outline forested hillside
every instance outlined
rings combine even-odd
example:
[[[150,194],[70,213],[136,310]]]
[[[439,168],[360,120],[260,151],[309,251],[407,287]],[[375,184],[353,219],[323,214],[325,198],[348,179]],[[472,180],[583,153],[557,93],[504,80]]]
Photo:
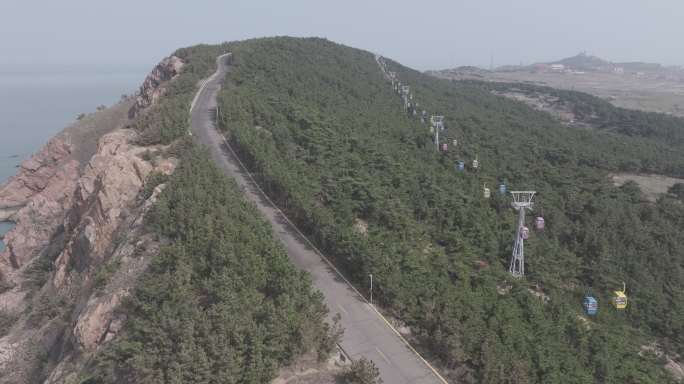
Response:
[[[291,363],[305,352],[315,351],[325,360],[336,343],[324,321],[327,313],[320,293],[313,290],[309,276],[295,269],[278,243],[273,239],[270,227],[260,218],[256,209],[243,199],[234,183],[226,178],[210,161],[208,155],[198,148],[185,149],[180,167],[171,178],[149,216],[149,227],[169,242],[155,258],[124,310],[128,317],[123,334],[96,359],[91,377],[86,383],[112,383],[119,382],[142,383],[266,383],[273,379],[278,368]],[[148,191],[165,180],[154,176],[149,182]]]
[[[674,148],[667,148],[671,150],[677,150],[684,146],[684,118],[672,116],[660,113],[632,110],[616,107],[607,101],[595,96],[580,92],[533,85],[532,84],[483,82],[471,81],[472,84],[481,86],[485,89],[501,91],[516,90],[532,96],[539,94],[549,95],[557,98],[558,102],[568,106],[578,120],[585,122],[602,130],[633,136],[649,138],[658,143],[678,145]],[[678,176],[684,175],[684,166],[668,170]],[[662,170],[659,165],[653,164],[656,170]],[[641,171],[648,171],[649,164],[645,166]]]
[[[325,321],[328,312],[320,292],[313,290],[309,275],[296,269],[289,261],[282,247],[273,237],[271,228],[259,215],[258,211],[242,197],[236,185],[211,163],[208,154],[187,137],[189,106],[199,81],[214,72],[217,56],[226,52],[227,45],[183,48],[173,54],[185,62],[182,73],[171,82],[159,102],[132,121],[132,127],[140,132],[144,144],[168,143],[167,154],[180,158],[180,164],[171,177],[156,173],[147,178],[141,199],[148,199],[156,187],[163,184],[165,188],[146,217],[146,226],[163,245],[121,311],[126,317],[121,334],[96,355],[80,374],[82,383],[267,383],[275,378],[278,368],[291,364],[305,353],[314,353],[325,361],[335,347],[338,329],[334,332]]]
[[[197,90],[197,86],[200,81],[210,76],[215,70],[216,57],[227,52],[227,44],[220,45],[201,45],[180,49],[174,52],[174,56],[179,57],[184,63],[181,73],[169,83],[163,95],[158,102],[147,111],[133,120],[131,126],[142,133],[142,145],[155,144],[159,143],[168,144],[185,135],[189,128],[189,122],[190,104]]]
[[[610,171],[636,168],[662,174],[681,175],[684,169],[684,148],[678,138],[682,122],[656,118],[630,128],[603,130],[577,130],[564,127],[548,115],[491,93],[480,84],[437,80],[392,62],[388,64],[411,89],[421,108],[446,117],[446,142],[458,139],[459,145],[445,153],[435,153],[427,126],[404,112],[400,98],[394,93],[371,54],[318,39],[270,38],[228,44],[235,61],[220,97],[220,125],[267,192],[310,237],[367,293],[367,274],[374,275],[374,297],[387,312],[410,325],[416,341],[441,365],[453,382],[492,383],[672,383],[659,358],[640,348],[656,340],[668,354],[684,351],[684,205],[673,196],[664,197],[654,204],[644,202],[635,184],[614,188],[607,176]],[[503,180],[512,189],[538,190],[536,209],[546,217],[546,231],[533,233],[526,243],[527,277],[514,280],[507,271],[517,217],[507,196],[482,197],[483,184],[494,187]],[[626,281],[629,306],[620,313],[608,304],[612,291],[619,289]],[[598,297],[600,308],[597,317],[585,317],[580,302],[588,291]],[[480,159],[480,170],[455,171],[456,160]],[[646,130],[673,136],[668,143]]]

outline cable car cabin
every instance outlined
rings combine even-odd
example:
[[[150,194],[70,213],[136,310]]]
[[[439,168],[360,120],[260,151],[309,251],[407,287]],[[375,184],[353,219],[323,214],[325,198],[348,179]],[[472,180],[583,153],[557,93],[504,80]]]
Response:
[[[507,191],[507,187],[506,187],[505,183],[501,183],[499,186],[499,192],[501,195],[505,195]]]
[[[465,167],[465,165],[463,161],[458,161],[456,164],[456,170],[459,171],[464,171]]]
[[[613,300],[613,304],[616,309],[625,309],[627,305],[627,297],[624,291],[615,291],[614,293]]]
[[[452,145],[455,147],[456,147],[458,143],[457,139],[453,139],[452,141]]]
[[[472,165],[473,169],[478,169],[479,167],[479,162],[476,158],[474,161],[473,159]]]
[[[596,315],[596,314],[598,310],[598,305],[597,300],[593,297],[588,295],[584,297],[583,304],[584,309],[586,314],[592,316]]]
[[[441,144],[441,149],[444,153],[445,152],[448,150],[448,145],[446,143],[442,143],[444,144]]]
[[[521,231],[521,235],[520,235],[522,239],[527,240],[529,237],[529,231],[528,227],[524,226],[523,226]]]
[[[545,226],[545,221],[543,217],[539,216],[535,218],[535,228],[539,231],[540,231],[544,230]]]
[[[484,198],[489,199],[491,195],[491,193],[490,189],[485,186],[484,189],[484,194],[483,192]]]

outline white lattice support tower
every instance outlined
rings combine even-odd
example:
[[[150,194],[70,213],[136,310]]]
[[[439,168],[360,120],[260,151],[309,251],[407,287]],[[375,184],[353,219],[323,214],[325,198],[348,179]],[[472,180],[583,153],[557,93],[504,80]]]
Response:
[[[519,211],[518,222],[512,255],[509,268],[509,272],[516,277],[520,277],[524,276],[524,246],[523,229],[525,226],[525,216],[526,210],[532,210],[533,204],[533,199],[536,191],[511,191],[513,198],[512,207]]]
[[[401,86],[401,94],[404,101],[404,106],[406,110],[408,110],[409,98],[410,90],[410,86],[406,85],[402,85],[404,86]]]
[[[388,74],[394,88],[396,81],[397,77],[396,76],[396,72],[392,71],[391,70]]]
[[[444,116],[434,115],[430,116],[430,121],[433,128],[435,137],[434,136],[435,145],[438,152],[439,150],[439,135],[440,131],[444,128]]]

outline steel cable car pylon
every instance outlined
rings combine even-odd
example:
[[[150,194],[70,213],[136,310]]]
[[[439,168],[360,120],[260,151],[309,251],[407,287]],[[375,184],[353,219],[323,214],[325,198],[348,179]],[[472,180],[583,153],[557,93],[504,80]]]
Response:
[[[519,211],[517,230],[511,259],[509,268],[509,272],[516,277],[520,277],[524,276],[524,241],[529,234],[529,229],[525,225],[525,211],[533,208],[533,198],[536,191],[511,191],[513,198],[512,207]]]
[[[400,92],[401,95],[404,102],[404,109],[408,111],[410,104],[409,93],[410,95],[410,86],[406,85],[401,85]]]
[[[431,126],[434,131],[434,140],[435,146],[438,152],[441,148],[440,147],[439,136],[439,132],[444,129],[444,116],[438,115],[432,115],[430,118]]]

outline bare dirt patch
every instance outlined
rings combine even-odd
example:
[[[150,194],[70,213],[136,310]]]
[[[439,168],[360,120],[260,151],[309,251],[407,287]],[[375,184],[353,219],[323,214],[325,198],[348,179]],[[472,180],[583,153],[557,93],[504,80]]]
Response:
[[[620,186],[629,181],[633,181],[638,184],[645,197],[650,201],[656,201],[659,196],[667,193],[669,188],[678,183],[684,183],[684,179],[676,178],[653,174],[636,174],[623,173],[619,174],[613,174],[610,176],[615,186]]]
[[[61,134],[66,135],[68,142],[72,145],[73,157],[84,167],[93,155],[97,152],[98,146],[98,142],[101,137],[117,128],[122,127],[128,123],[128,111],[133,103],[129,98],[105,109],[86,115],[80,120],[76,121],[65,129]]]
[[[684,363],[679,355],[675,355],[671,356],[665,353],[657,342],[652,343],[647,345],[642,345],[640,349],[639,355],[642,356],[646,353],[651,353],[665,361],[664,367],[668,371],[678,380],[684,380]]]

